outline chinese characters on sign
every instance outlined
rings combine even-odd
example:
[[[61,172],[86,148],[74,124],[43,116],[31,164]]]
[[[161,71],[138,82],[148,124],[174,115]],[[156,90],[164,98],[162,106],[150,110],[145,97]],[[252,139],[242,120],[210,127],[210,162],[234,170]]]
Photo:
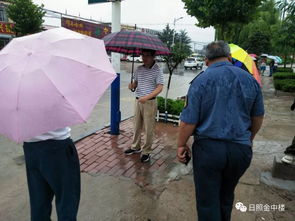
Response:
[[[111,29],[109,26],[105,25],[88,22],[84,21],[67,18],[62,17],[62,27],[64,27],[73,31],[75,31],[85,35],[87,35],[92,37],[101,39],[102,38],[106,35],[110,33],[111,33]]]
[[[254,211],[258,212],[262,212],[279,211],[285,211],[285,205],[283,204],[270,204],[272,205],[266,204],[249,204],[249,211],[256,212]]]
[[[249,204],[248,207],[241,202],[237,202],[235,205],[236,209],[241,211],[242,212],[247,212],[247,209],[250,212],[266,212],[277,211],[281,212],[285,211],[285,204],[270,204],[272,205],[266,204]]]
[[[16,34],[12,31],[12,29],[14,25],[13,23],[1,22],[0,23],[0,34],[7,34],[12,35]]]

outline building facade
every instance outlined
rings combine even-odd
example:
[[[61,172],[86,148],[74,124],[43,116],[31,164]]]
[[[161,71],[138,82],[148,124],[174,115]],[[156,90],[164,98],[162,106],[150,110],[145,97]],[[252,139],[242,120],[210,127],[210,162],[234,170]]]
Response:
[[[0,0],[0,50],[11,40],[14,35],[13,31],[12,33],[12,28],[14,24],[11,22],[9,20],[7,16],[6,9],[7,3],[8,5],[7,1]]]

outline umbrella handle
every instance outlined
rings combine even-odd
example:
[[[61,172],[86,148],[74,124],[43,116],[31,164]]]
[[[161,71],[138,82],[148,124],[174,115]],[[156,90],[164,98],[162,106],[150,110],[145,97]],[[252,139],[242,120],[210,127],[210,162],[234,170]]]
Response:
[[[135,89],[133,87],[131,90],[130,88],[131,92],[135,92]],[[131,78],[131,85],[133,82],[133,75]]]
[[[133,83],[134,77],[134,58],[135,54],[133,53],[132,65],[131,76],[131,85]],[[129,89],[133,92],[135,92],[135,89]]]

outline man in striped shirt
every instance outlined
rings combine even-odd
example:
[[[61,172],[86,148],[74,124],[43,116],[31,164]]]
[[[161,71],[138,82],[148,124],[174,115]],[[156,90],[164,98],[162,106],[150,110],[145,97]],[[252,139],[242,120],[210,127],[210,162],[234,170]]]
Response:
[[[129,84],[129,89],[136,89],[135,113],[134,116],[134,132],[133,141],[130,149],[125,150],[125,155],[129,155],[142,152],[141,158],[141,162],[147,162],[150,160],[150,156],[153,139],[154,130],[155,126],[155,119],[157,108],[156,96],[162,91],[164,82],[163,75],[162,71],[155,61],[155,51],[151,50],[143,50],[142,53],[143,65],[139,66],[135,73],[134,80],[135,81]],[[144,142],[142,147],[141,145],[141,130],[144,129]]]

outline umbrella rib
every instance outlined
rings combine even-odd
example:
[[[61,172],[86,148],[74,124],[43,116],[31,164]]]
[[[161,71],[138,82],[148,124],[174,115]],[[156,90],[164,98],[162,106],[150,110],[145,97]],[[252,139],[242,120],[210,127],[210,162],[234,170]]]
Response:
[[[20,78],[19,83],[17,91],[17,97],[16,108],[16,112],[20,111],[19,110],[19,99],[21,83],[23,78],[23,73],[26,67],[28,64],[28,63],[24,65],[25,68],[24,67],[21,73],[21,80]],[[20,131],[19,126],[17,126],[17,134],[18,136],[16,137],[19,137]],[[17,117],[16,120],[17,121],[16,125],[19,125],[20,119],[19,121],[19,117]],[[19,141],[18,139],[17,143]],[[17,116],[19,116],[18,114]]]
[[[53,81],[46,73],[47,72],[43,70],[43,71],[45,74],[45,75],[50,81],[54,88],[55,87],[59,93],[63,98],[64,99],[73,107],[75,106],[70,102],[70,100],[66,98],[56,86]],[[86,122],[86,118],[85,120],[78,111],[77,112],[75,108],[72,109],[78,114],[78,116],[83,120],[81,121]]]
[[[55,57],[66,59],[79,63],[83,65],[88,66],[92,68],[97,69],[97,67],[93,67],[92,65],[85,64],[72,58],[70,58],[58,55],[52,55]],[[47,74],[45,74],[47,77],[52,83],[52,84],[65,99],[73,106],[73,104],[67,99],[65,98],[67,97],[63,96],[59,89],[54,85],[56,84],[53,84],[53,82]],[[83,121],[84,122],[86,122],[86,119],[83,118],[80,113],[75,110],[79,115],[80,117]],[[111,72],[104,71],[104,72],[109,73]],[[43,69],[44,73],[47,73],[44,71]]]
[[[66,57],[59,55],[51,55],[54,57],[66,59],[76,62],[83,65],[88,66],[95,69],[99,69],[98,68],[88,64],[86,64],[72,58]],[[104,71],[108,73],[110,72]]]

